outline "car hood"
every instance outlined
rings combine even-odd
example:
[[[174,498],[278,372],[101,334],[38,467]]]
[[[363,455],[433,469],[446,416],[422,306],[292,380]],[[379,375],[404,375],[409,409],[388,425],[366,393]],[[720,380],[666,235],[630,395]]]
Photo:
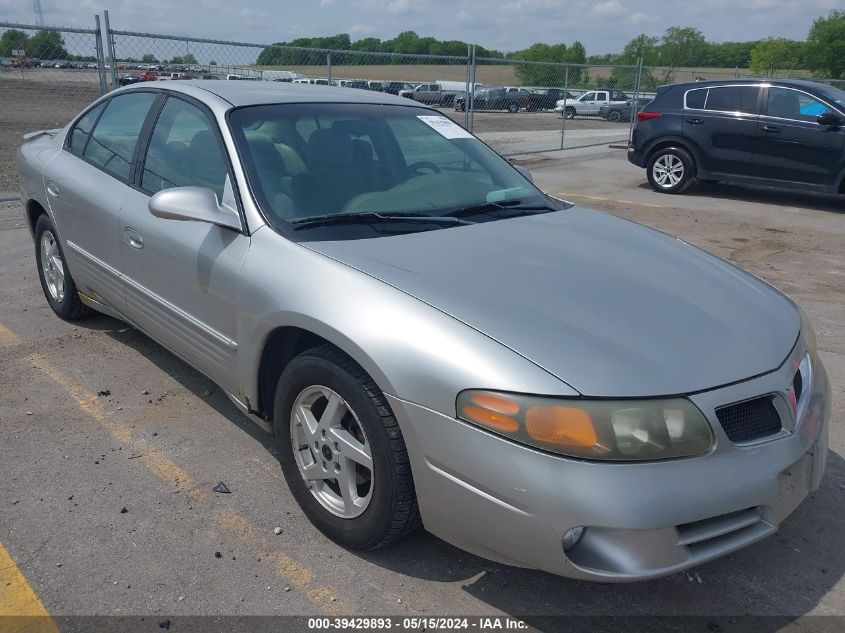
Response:
[[[564,211],[374,239],[304,243],[307,247],[349,265],[431,305],[500,342],[588,396],[633,397],[692,393],[746,379],[778,368],[795,344],[801,326],[798,311],[789,299],[769,285],[725,261],[661,232],[597,211],[575,207]]]

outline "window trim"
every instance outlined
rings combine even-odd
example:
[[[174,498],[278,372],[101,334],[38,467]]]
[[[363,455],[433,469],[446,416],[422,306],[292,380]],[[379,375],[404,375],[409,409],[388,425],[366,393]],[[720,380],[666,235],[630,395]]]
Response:
[[[106,170],[100,165],[95,163],[84,156],[84,151],[86,150],[92,136],[103,115],[111,103],[116,98],[124,95],[140,93],[155,93],[159,91],[151,90],[131,90],[109,95],[108,99],[98,101],[82,113],[74,122],[69,134],[65,137],[63,149],[76,158],[93,167],[107,176],[131,187],[135,171],[135,164],[139,155],[138,151],[142,140],[142,135],[151,113],[156,109],[157,99],[154,99],[148,111],[142,124],[140,133],[134,149],[132,158],[130,162],[129,176],[128,180]],[[107,102],[106,106],[98,117],[83,151],[83,155],[77,155],[71,152],[67,144],[72,133],[81,119],[89,112],[103,102]]]
[[[767,87],[767,84],[742,83],[744,84],[731,84],[704,86],[689,89],[684,92],[683,105],[683,110],[689,110],[697,112],[707,112],[717,114],[726,114],[753,117],[757,117],[761,116],[760,111],[761,111],[763,88]],[[749,113],[740,111],[706,110],[707,101],[710,89],[725,88],[742,88],[747,87],[756,88],[758,91],[756,109],[756,113]],[[708,93],[705,99],[704,108],[692,108],[687,105],[687,97],[689,93],[698,90],[704,90]]]
[[[139,136],[137,162],[133,175],[132,181],[127,184],[137,191],[151,198],[156,193],[144,188],[142,184],[142,177],[152,136],[161,114],[168,99],[177,99],[196,107],[205,115],[209,122],[219,148],[225,161],[227,173],[236,203],[236,208],[241,224],[241,229],[239,233],[249,237],[250,232],[243,207],[240,191],[235,175],[231,156],[226,146],[220,127],[212,110],[200,100],[190,95],[165,89],[154,90],[160,93],[160,102],[151,107],[150,114],[155,110],[155,115],[149,117]]]
[[[773,116],[768,114],[768,93],[770,89],[775,88],[795,91],[812,98],[813,100],[818,101],[825,105],[831,110],[845,116],[840,109],[832,105],[822,97],[811,93],[799,88],[787,86],[767,84],[765,88],[763,101],[761,103],[761,112],[760,116],[768,119],[815,125],[820,126],[817,121],[809,121],[801,119],[795,119]],[[767,113],[762,115],[762,104],[765,103]]]

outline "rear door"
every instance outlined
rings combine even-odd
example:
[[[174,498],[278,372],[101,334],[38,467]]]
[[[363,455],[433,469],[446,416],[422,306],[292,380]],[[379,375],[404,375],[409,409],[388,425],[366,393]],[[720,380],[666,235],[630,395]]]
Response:
[[[758,145],[753,161],[755,175],[766,178],[812,185],[827,186],[834,184],[842,162],[845,128],[820,125],[817,121],[818,115],[833,109],[818,98],[801,90],[785,87],[770,86],[767,90],[764,102],[764,108],[758,124]]]
[[[752,176],[752,159],[755,149],[761,87],[753,85],[730,85],[688,90],[686,94],[683,118],[683,134],[698,146],[702,171],[742,176]]]
[[[51,209],[54,215],[69,267],[80,292],[123,313],[123,291],[118,271],[118,216],[121,204],[129,188],[128,183],[137,160],[138,138],[157,95],[151,92],[131,92],[116,96],[92,109],[78,121],[67,138],[65,148],[51,161],[45,184]]]

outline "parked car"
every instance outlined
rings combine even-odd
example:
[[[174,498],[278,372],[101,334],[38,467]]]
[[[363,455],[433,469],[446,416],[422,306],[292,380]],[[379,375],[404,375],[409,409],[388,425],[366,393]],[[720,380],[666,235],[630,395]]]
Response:
[[[473,97],[473,109],[478,111],[485,110],[502,110],[515,113],[521,110],[530,110],[537,109],[537,104],[534,100],[534,93],[530,90],[525,88],[493,86],[484,86],[475,90]],[[457,111],[465,111],[466,107],[465,93],[461,93],[455,97],[454,106]]]
[[[600,90],[596,91],[590,91],[574,99],[561,99],[556,103],[555,110],[561,112],[563,116],[568,119],[573,119],[577,116],[598,116],[602,106],[618,105],[623,103],[628,99],[624,94],[618,91],[614,93],[608,90]]]
[[[125,86],[137,83],[142,81],[141,75],[135,74],[123,74],[118,76],[118,85]]]
[[[640,97],[642,98],[630,99],[624,102],[611,105],[604,105],[600,107],[599,112],[600,117],[612,122],[630,122],[635,114],[642,110],[646,105],[652,101],[652,97]]]
[[[412,91],[416,88],[418,84],[403,82],[392,81],[390,82],[369,82],[372,83],[376,83],[380,84],[379,91],[390,94],[398,95],[403,91]]]
[[[422,524],[440,538],[484,557],[581,579],[623,581],[673,574],[770,536],[811,491],[819,488],[825,466],[831,390],[808,319],[789,298],[751,274],[667,234],[551,197],[477,138],[433,109],[385,94],[269,82],[250,85],[223,81],[137,84],[102,96],[62,129],[31,133],[16,155],[19,179],[38,272],[47,303],[57,316],[73,321],[97,310],[131,323],[219,384],[234,404],[274,436],[285,479],[305,515],[325,534],[346,547],[373,549],[394,541]]]
[[[681,193],[695,181],[724,181],[801,189],[829,193],[845,193],[845,91],[828,85],[800,80],[745,80],[698,82],[661,87],[654,100],[640,112],[628,153],[630,162],[646,169],[649,181],[656,192]]]
[[[465,83],[454,81],[440,81],[432,83],[421,84],[410,90],[405,89],[398,91],[398,95],[426,104],[448,107],[452,106],[456,97],[464,92],[465,88]]]
[[[360,89],[368,89],[368,82],[361,80],[341,80],[339,83],[341,87]]]
[[[558,88],[550,88],[546,89],[541,89],[533,90],[532,103],[532,109],[543,110],[550,110],[554,109],[558,101],[564,99],[574,99],[575,97],[572,93]]]

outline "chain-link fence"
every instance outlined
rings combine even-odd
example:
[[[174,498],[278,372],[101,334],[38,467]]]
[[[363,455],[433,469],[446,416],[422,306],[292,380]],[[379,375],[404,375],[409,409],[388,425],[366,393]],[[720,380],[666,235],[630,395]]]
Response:
[[[466,56],[440,56],[303,48],[145,33],[113,29],[106,11],[102,25],[96,15],[91,29],[20,25],[0,22],[0,193],[15,190],[14,152],[25,132],[61,126],[98,96],[118,86],[144,81],[181,79],[278,81],[332,85],[399,94],[433,106],[471,131],[503,155],[515,155],[627,143],[636,121],[636,114],[652,97],[660,84],[751,76],[747,69],[650,68],[639,65],[579,65],[477,57],[469,46]],[[843,80],[818,80],[844,87]]]
[[[61,127],[75,114],[100,95],[105,90],[99,22],[92,19],[92,29],[24,25],[0,23],[0,192],[9,192],[17,188],[14,161],[15,150],[20,143],[22,135],[33,130]]]

